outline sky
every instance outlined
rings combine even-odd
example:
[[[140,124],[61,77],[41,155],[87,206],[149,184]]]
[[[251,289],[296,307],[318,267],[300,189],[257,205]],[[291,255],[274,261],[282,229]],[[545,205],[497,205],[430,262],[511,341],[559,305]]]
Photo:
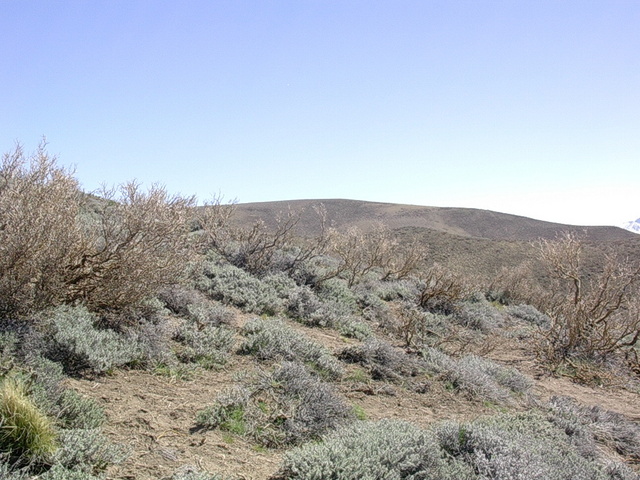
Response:
[[[72,167],[85,192],[135,179],[145,186],[160,183],[173,193],[207,200],[219,195],[241,203],[280,200],[339,198],[432,206],[480,208],[574,225],[616,225],[640,217],[640,0],[589,0],[261,0],[82,0],[0,0],[0,152],[10,152],[19,141],[29,153],[46,137],[48,151],[64,166]]]

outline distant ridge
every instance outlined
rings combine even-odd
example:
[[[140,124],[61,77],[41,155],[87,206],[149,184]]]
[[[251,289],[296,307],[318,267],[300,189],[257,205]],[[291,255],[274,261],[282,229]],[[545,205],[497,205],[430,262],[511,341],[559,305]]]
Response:
[[[533,241],[539,238],[552,238],[558,233],[564,231],[585,231],[589,240],[598,242],[621,241],[632,239],[633,235],[621,228],[610,226],[578,226],[547,222],[526,217],[485,210],[469,208],[437,207],[397,204],[341,199],[302,200],[281,201],[237,204],[237,219],[242,223],[249,223],[261,218],[268,223],[280,212],[285,212],[289,209],[303,212],[299,226],[302,232],[312,234],[318,229],[318,220],[313,207],[322,204],[326,209],[329,221],[337,228],[356,226],[365,230],[380,221],[393,230],[410,228],[427,229],[454,235],[482,239],[508,241]]]

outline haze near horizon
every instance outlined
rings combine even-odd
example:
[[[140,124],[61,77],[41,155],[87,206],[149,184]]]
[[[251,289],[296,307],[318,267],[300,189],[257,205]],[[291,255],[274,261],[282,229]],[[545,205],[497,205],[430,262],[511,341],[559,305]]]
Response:
[[[72,166],[85,191],[95,190],[101,183],[118,184],[134,178],[146,185],[159,181],[172,193],[195,194],[203,201],[218,193],[241,202],[336,198],[432,206],[480,208],[573,225],[617,225],[640,216],[640,3],[635,1],[352,1],[216,1],[155,2],[149,1],[26,1],[0,3],[0,102],[0,151],[8,152],[18,140],[31,152],[45,135],[50,153],[58,155],[62,164]]]

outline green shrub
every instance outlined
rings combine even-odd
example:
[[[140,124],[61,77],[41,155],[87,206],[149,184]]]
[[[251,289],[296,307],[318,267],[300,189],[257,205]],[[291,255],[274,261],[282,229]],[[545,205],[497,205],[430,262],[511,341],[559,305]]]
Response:
[[[61,430],[59,435],[61,447],[55,453],[53,457],[54,461],[65,468],[94,473],[106,469],[109,465],[122,463],[127,457],[129,453],[120,445],[113,444],[97,429],[69,429]]]
[[[357,319],[356,317],[344,317],[339,319],[336,326],[339,333],[343,336],[360,340],[364,340],[373,336],[373,332],[370,326],[366,323]]]
[[[415,281],[407,279],[402,279],[400,280],[372,281],[361,283],[355,291],[359,291],[365,289],[374,295],[387,302],[401,300],[417,301],[417,297],[419,293],[417,285]]]
[[[0,387],[0,453],[9,453],[13,458],[44,459],[52,455],[57,448],[57,437],[53,421],[49,418],[28,398],[24,384],[19,380],[11,378],[5,378]]]
[[[258,278],[237,267],[227,264],[218,264],[212,261],[204,263],[203,274],[196,282],[197,287],[215,300],[238,307],[244,311],[259,314],[274,315],[283,310],[285,302],[270,285],[262,281]]]
[[[552,397],[549,403],[550,411],[550,421],[562,429],[575,444],[582,446],[587,445],[587,451],[596,451],[595,442],[605,445],[620,454],[633,459],[640,459],[640,426],[636,423],[627,419],[621,414],[604,409],[598,406],[586,406],[580,404],[570,397]]]
[[[339,308],[347,314],[357,313],[359,309],[358,306],[358,299],[355,292],[350,288],[345,281],[338,279],[329,279],[316,288],[316,294],[321,301],[335,304]]]
[[[0,454],[0,479],[5,480],[29,480],[33,477],[29,473],[28,468],[16,468],[12,463],[9,458],[5,455]]]
[[[59,425],[63,428],[98,428],[103,425],[106,419],[103,408],[92,399],[82,396],[75,391],[67,388],[63,384],[64,378],[63,369],[60,364],[41,357],[33,357],[29,359],[28,365],[31,371],[29,394],[36,404],[51,417],[56,418]]]
[[[466,392],[476,397],[501,403],[510,402],[511,398],[510,392],[524,394],[531,388],[532,382],[529,378],[521,374],[515,369],[501,366],[493,361],[472,355],[469,355],[457,360],[434,348],[427,348],[422,350],[422,355],[426,363],[427,368],[433,373],[439,375],[444,380],[449,382],[456,388]]]
[[[81,395],[75,391],[70,389],[65,389],[60,397],[58,405],[60,413],[59,420],[64,428],[69,429],[96,429],[102,426],[106,422],[106,417],[103,408],[92,399]]]
[[[208,429],[219,428],[222,430],[241,435],[246,434],[247,428],[244,416],[252,392],[248,386],[239,386],[226,391],[217,396],[215,403],[211,406],[199,411],[196,417],[196,423],[199,427]]]
[[[303,365],[296,363],[286,362],[275,371],[270,382],[264,382],[263,386],[273,385],[282,403],[271,411],[286,414],[282,427],[286,435],[285,440],[287,444],[297,444],[317,438],[321,435],[352,419],[352,409],[336,393],[332,387],[307,371]]]
[[[347,324],[348,320],[354,318],[353,310],[349,305],[341,304],[334,298],[321,298],[308,286],[302,286],[293,291],[288,299],[287,308],[288,315],[308,326],[335,328],[339,329]]]
[[[261,277],[261,281],[269,288],[273,290],[280,299],[288,299],[293,292],[299,287],[294,280],[286,274],[282,272],[277,272],[275,273],[271,273]]]
[[[0,331],[0,375],[1,375],[9,371],[13,368],[15,361],[15,357],[18,351],[18,337],[16,333],[12,331]]]
[[[235,335],[233,331],[225,327],[201,326],[193,322],[187,322],[181,326],[176,335],[177,340],[183,343],[183,347],[178,356],[182,362],[196,362],[207,368],[212,368],[223,365],[227,362],[229,354],[235,342]]]
[[[318,480],[333,479],[338,480],[383,479],[395,480],[408,479],[470,480],[477,478],[470,469],[460,462],[452,462],[448,460],[438,446],[432,434],[405,422],[385,420],[378,422],[358,422],[326,436],[322,443],[311,443],[285,453],[283,463],[279,471],[271,480]]]
[[[465,423],[453,422],[441,422],[429,430],[423,430],[411,424],[386,420],[378,422],[358,422],[326,436],[322,443],[304,445],[286,453],[280,470],[271,480],[375,479],[414,480],[420,479],[521,480],[637,480],[638,476],[623,464],[603,459],[584,458],[573,446],[565,433],[547,420],[542,413],[533,413],[502,414]]]
[[[216,428],[240,435],[249,435],[263,445],[273,447],[297,444],[312,440],[344,423],[354,419],[353,410],[335,392],[333,388],[308,371],[305,367],[296,363],[286,362],[271,373],[260,375],[256,378],[248,379],[241,385],[218,396],[214,405],[198,413],[196,420],[197,425],[203,428]]]
[[[233,321],[235,315],[232,310],[216,303],[206,303],[202,302],[187,306],[188,318],[200,326],[213,326],[230,325]]]
[[[384,341],[372,338],[367,340],[361,344],[348,347],[341,351],[337,358],[350,363],[356,363],[361,365],[367,369],[374,380],[379,380],[392,381],[398,383],[402,383],[406,377],[410,377],[415,376],[425,370],[419,361]]]
[[[331,378],[339,378],[342,374],[342,367],[326,348],[292,329],[280,320],[273,319],[269,320],[254,319],[244,324],[243,333],[246,337],[240,348],[241,353],[254,355],[261,360],[279,360],[298,361],[308,364],[321,373]]]
[[[551,320],[548,316],[540,312],[534,307],[530,305],[523,304],[506,307],[506,312],[511,316],[536,326],[547,328],[550,324]]]
[[[47,356],[56,361],[61,362],[68,371],[90,370],[96,373],[101,373],[116,367],[126,365],[141,359],[142,351],[135,336],[120,334],[110,329],[100,329],[96,327],[96,317],[83,307],[77,307],[61,306],[50,312],[49,319],[51,323],[52,333],[49,342]]]
[[[497,328],[504,326],[504,319],[501,313],[492,305],[483,298],[479,298],[474,301],[466,301],[458,304],[453,318],[459,325],[475,330],[487,333]]]
[[[622,465],[612,468],[584,457],[573,447],[564,433],[549,422],[538,412],[500,415],[467,423],[445,422],[436,426],[435,431],[439,443],[448,454],[470,465],[480,478],[503,479],[565,480],[582,479],[588,480],[623,479],[633,480],[634,474]]]

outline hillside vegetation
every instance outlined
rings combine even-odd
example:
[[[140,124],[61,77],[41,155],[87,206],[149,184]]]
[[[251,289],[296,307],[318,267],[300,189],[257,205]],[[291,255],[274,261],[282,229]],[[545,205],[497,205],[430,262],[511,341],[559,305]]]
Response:
[[[341,201],[294,203],[275,212],[273,204],[238,206],[215,201],[198,208],[194,199],[170,195],[159,185],[146,190],[134,183],[88,196],[80,191],[72,172],[61,168],[43,147],[28,156],[18,147],[3,157],[0,167],[0,478],[225,480],[400,479],[637,479],[640,459],[639,264],[629,254],[639,244],[620,229],[578,229],[488,212]]]

